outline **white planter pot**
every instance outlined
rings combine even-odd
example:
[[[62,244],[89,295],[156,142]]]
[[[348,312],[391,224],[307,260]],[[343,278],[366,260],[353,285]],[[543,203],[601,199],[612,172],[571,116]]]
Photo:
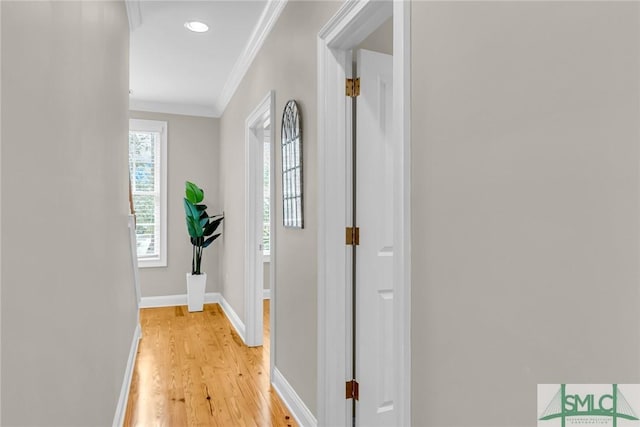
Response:
[[[203,311],[204,297],[206,284],[207,274],[205,273],[198,275],[192,275],[191,273],[187,273],[187,289],[188,311],[191,312]]]

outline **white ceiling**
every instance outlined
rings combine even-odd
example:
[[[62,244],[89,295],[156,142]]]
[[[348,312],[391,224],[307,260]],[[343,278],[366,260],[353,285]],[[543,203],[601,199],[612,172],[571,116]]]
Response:
[[[227,82],[232,83],[232,71],[238,73],[236,62],[243,63],[241,55],[245,50],[269,1],[222,0],[188,1],[184,0],[134,1],[126,3],[132,30],[130,40],[130,109],[216,117],[220,115],[230,96]],[[211,28],[207,33],[194,33],[184,27],[185,22],[194,20],[204,22]]]

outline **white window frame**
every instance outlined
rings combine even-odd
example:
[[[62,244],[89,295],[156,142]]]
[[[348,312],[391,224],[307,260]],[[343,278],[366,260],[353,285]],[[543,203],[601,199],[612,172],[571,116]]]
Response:
[[[159,194],[160,200],[159,204],[160,212],[159,214],[160,218],[159,226],[160,230],[160,247],[159,256],[151,258],[146,258],[138,259],[138,268],[167,267],[167,156],[167,139],[168,129],[167,122],[163,121],[134,119],[130,119],[129,124],[129,132],[158,132],[160,136],[159,168],[160,174],[160,187]]]

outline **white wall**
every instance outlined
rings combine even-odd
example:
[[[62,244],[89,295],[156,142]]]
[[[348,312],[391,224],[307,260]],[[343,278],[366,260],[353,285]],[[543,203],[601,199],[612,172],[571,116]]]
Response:
[[[640,383],[639,263],[640,173],[639,163],[640,27],[638,2],[413,2],[412,7],[412,345],[412,425],[436,427],[535,426],[537,383]]]
[[[392,55],[393,53],[393,18],[391,17],[386,21],[363,41],[358,47],[358,49],[364,49],[387,54]]]
[[[297,100],[302,114],[304,169],[304,230],[286,229],[282,227],[281,159],[280,150],[276,148],[276,197],[272,204],[276,216],[277,252],[276,278],[277,298],[273,303],[276,326],[276,365],[313,413],[316,407],[317,313],[317,291],[316,250],[317,246],[316,163],[316,121],[317,115],[316,42],[318,32],[339,7],[339,2],[289,2],[228,106],[221,120],[221,195],[227,216],[225,233],[223,264],[223,294],[241,318],[245,318],[243,276],[244,244],[244,131],[245,120],[271,88],[276,92],[276,147],[279,147],[282,110],[289,99]]]
[[[2,425],[111,425],[136,324],[136,307],[127,229],[128,25],[123,2],[2,2],[2,99],[2,188]]]
[[[209,208],[207,212],[211,215],[222,212],[219,196],[219,119],[169,114],[131,111],[130,118],[166,121],[168,128],[167,146],[168,150],[167,234],[168,238],[168,248],[167,267],[147,268],[140,268],[141,293],[143,297],[186,294],[186,279],[185,274],[191,271],[192,247],[189,240],[186,226],[183,201],[185,189],[185,181],[190,180],[205,190],[205,202]],[[223,235],[203,252],[202,271],[207,273],[207,292],[218,292],[221,273],[219,261]],[[224,232],[224,224],[218,230]]]

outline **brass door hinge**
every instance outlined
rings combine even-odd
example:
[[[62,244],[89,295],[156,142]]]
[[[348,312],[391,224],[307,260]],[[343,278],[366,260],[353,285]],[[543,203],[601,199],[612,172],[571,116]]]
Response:
[[[359,245],[359,228],[357,227],[346,227],[346,245],[355,246]]]
[[[359,400],[359,385],[357,381],[355,380],[351,380],[346,382],[346,399],[352,399]]]
[[[346,96],[351,97],[356,97],[360,95],[360,81],[359,77],[354,79],[346,79]]]

